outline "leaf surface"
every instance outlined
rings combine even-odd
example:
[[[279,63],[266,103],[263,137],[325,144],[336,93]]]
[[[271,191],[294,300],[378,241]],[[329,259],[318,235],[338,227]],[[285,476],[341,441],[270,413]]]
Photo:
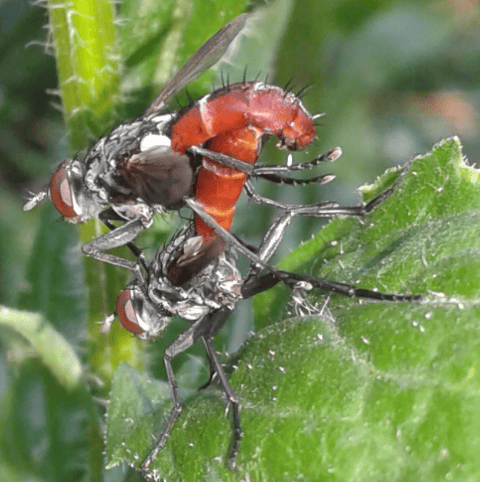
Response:
[[[298,248],[282,262],[280,267],[383,291],[419,293],[426,295],[421,302],[388,303],[331,296],[321,315],[296,317],[273,322],[284,309],[288,293],[280,287],[256,298],[255,317],[259,329],[237,358],[238,369],[230,379],[240,398],[243,436],[238,462],[239,470],[232,474],[226,467],[232,433],[231,421],[223,416],[224,400],[216,386],[208,389],[191,401],[173,430],[168,445],[152,464],[159,474],[173,480],[294,480],[408,480],[476,480],[479,473],[479,379],[477,373],[479,346],[478,330],[480,282],[479,244],[480,234],[480,194],[477,171],[463,163],[460,143],[455,137],[438,144],[429,155],[416,158],[402,186],[373,213],[361,219],[347,218],[334,220],[311,241]],[[364,192],[366,200],[391,185],[398,172],[390,171]],[[327,299],[320,293],[310,293],[307,302],[321,307]],[[158,427],[152,426],[143,437],[147,442]],[[109,424],[121,424],[120,420],[109,417]],[[140,459],[148,454],[143,442]],[[131,457],[130,463],[140,463]]]

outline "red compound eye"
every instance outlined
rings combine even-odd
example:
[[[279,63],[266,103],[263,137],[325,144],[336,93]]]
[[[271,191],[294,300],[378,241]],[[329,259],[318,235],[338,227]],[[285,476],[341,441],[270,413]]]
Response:
[[[140,326],[137,320],[135,311],[133,307],[132,301],[129,288],[122,291],[117,300],[116,310],[119,319],[124,328],[131,332],[135,334],[140,334],[145,332]]]
[[[78,216],[73,207],[70,185],[69,186],[67,170],[61,166],[53,175],[50,185],[50,196],[57,210],[66,218],[74,218]]]

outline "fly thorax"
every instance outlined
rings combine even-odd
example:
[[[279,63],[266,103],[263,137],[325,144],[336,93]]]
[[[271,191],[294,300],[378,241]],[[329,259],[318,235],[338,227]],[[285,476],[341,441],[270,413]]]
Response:
[[[85,186],[91,191],[97,191],[102,189],[98,181],[100,176],[104,176],[109,172],[111,168],[106,161],[104,153],[105,143],[106,138],[102,137],[86,154],[83,163],[85,167]]]
[[[198,305],[190,301],[186,301],[188,302],[179,303],[175,305],[176,314],[182,318],[188,321],[195,321],[206,315],[211,312],[211,308],[205,305]]]
[[[237,302],[240,298],[241,294],[242,277],[235,265],[222,254],[218,259],[209,265],[193,279],[189,283],[189,296],[192,301],[209,307],[213,310],[226,306],[231,306]]]
[[[160,149],[164,148],[166,152],[171,151],[171,138],[165,135],[161,134],[148,134],[141,139],[140,144],[140,151],[143,152],[149,150],[156,149]]]
[[[176,121],[179,116],[178,112],[174,113],[164,114],[162,115],[154,114],[146,119],[150,121],[155,124],[156,128],[158,134],[167,136],[171,141],[171,132],[172,124]]]

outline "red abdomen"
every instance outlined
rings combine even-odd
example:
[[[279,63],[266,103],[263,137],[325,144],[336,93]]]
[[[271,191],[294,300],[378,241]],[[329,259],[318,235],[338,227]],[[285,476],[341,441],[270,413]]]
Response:
[[[302,148],[311,142],[315,135],[315,126],[311,116],[300,101],[294,94],[279,87],[265,84],[261,82],[252,82],[235,84],[218,90],[194,103],[175,123],[172,127],[172,150],[183,153],[191,145],[200,145],[219,135],[240,130],[251,127],[258,129],[263,135],[274,135],[278,137],[283,145],[290,149]]]
[[[221,165],[209,159],[204,159],[202,168],[198,174],[196,188],[196,198],[206,212],[210,214],[224,229],[229,230],[232,222],[236,203],[248,176],[233,168]],[[260,148],[262,132],[252,126],[240,130],[216,136],[206,143],[206,148],[215,152],[220,152],[251,164],[256,162]],[[205,241],[215,236],[215,233],[199,216],[195,217],[196,232],[203,237]]]
[[[283,89],[260,82],[235,84],[216,91],[194,103],[172,126],[171,134],[172,150],[183,154],[189,146],[202,145],[212,151],[219,152],[252,164],[256,162],[263,137],[273,135],[279,138],[281,147],[292,149],[304,147],[312,141],[315,135],[315,126],[312,118],[298,98],[293,94]],[[247,176],[236,169],[224,166],[205,158],[197,177],[195,196],[198,203],[226,230],[230,230],[236,203],[245,183]],[[182,284],[190,279],[225,249],[225,242],[199,216],[195,215],[196,233],[202,237],[202,248],[190,257],[185,255],[180,257],[169,269],[168,279],[174,284]]]

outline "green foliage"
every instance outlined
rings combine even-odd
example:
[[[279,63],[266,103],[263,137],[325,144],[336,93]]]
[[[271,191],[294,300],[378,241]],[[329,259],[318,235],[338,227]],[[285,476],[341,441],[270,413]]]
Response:
[[[283,319],[280,313],[288,294],[277,288],[255,298],[257,326],[269,325],[258,331],[235,361],[239,367],[230,379],[240,398],[244,434],[238,461],[239,469],[233,476],[225,466],[232,434],[230,421],[221,415],[224,402],[217,388],[208,388],[187,406],[166,447],[151,466],[170,480],[257,480],[274,481],[300,478],[304,480],[438,480],[447,476],[454,480],[475,480],[479,474],[478,429],[478,347],[477,326],[480,289],[478,250],[480,231],[480,191],[475,180],[479,172],[464,165],[457,138],[437,144],[431,154],[415,159],[403,185],[375,211],[363,219],[338,219],[322,230],[314,240],[296,249],[280,266],[366,287],[399,292],[408,291],[425,295],[423,301],[395,303],[352,300],[333,295],[325,306],[325,297],[313,292],[307,302],[295,305],[299,312],[316,303],[324,314]],[[151,448],[150,433],[158,433],[158,424],[171,406],[163,385],[152,399],[147,396],[147,387],[154,383],[130,372],[114,383],[113,391],[129,395],[116,397],[107,422],[107,456],[113,464],[120,449],[130,464],[138,465]],[[389,172],[366,190],[369,196],[380,193],[399,173]],[[132,445],[122,446],[118,440],[132,440]]]
[[[430,293],[422,304],[361,303],[333,295],[325,318],[282,319],[288,293],[279,289],[255,301],[257,335],[238,356],[240,368],[231,379],[241,398],[244,436],[239,460],[240,472],[231,475],[224,464],[232,434],[220,392],[213,387],[199,394],[192,389],[205,381],[208,374],[197,356],[177,357],[174,367],[188,407],[155,465],[169,480],[234,479],[269,480],[359,480],[403,480],[477,480],[478,403],[476,396],[478,273],[478,172],[461,166],[458,146],[449,140],[434,151],[432,160],[417,160],[402,190],[371,216],[372,226],[349,218],[329,224],[314,241],[303,245],[281,264],[286,268],[384,290]],[[0,299],[4,306],[0,319],[0,480],[139,480],[139,476],[120,467],[102,473],[101,409],[93,406],[92,395],[107,396],[113,375],[106,462],[110,466],[148,452],[170,402],[166,384],[143,374],[144,365],[158,378],[163,350],[181,328],[170,327],[165,338],[146,348],[116,324],[108,335],[99,333],[99,321],[113,309],[117,293],[126,283],[126,275],[95,262],[83,264],[76,229],[60,221],[50,205],[24,214],[21,209],[27,190],[38,191],[59,161],[124,119],[140,114],[174,71],[217,29],[244,9],[247,2],[211,0],[180,1],[126,0],[115,10],[110,1],[49,1],[52,27],[57,54],[58,80],[55,76],[54,58],[33,45],[46,37],[44,11],[22,0],[0,3],[3,21],[0,39]],[[352,187],[415,152],[424,152],[440,138],[461,133],[469,158],[479,158],[477,113],[479,51],[473,13],[458,3],[453,11],[443,2],[370,2],[276,1],[242,48],[234,66],[222,67],[233,82],[241,79],[246,65],[249,77],[276,71],[275,82],[283,86],[291,76],[298,88],[314,83],[303,101],[310,111],[329,113],[318,129],[319,140],[303,155],[309,158],[339,143],[346,159],[334,166],[337,181],[319,189],[268,188],[262,193],[291,202],[315,202],[325,198],[352,204]],[[272,215],[256,207],[240,210],[233,231],[249,240],[259,239]],[[174,222],[162,220],[139,241],[149,254],[174,227]],[[308,220],[286,238],[286,252],[320,229],[318,221]],[[61,117],[52,108],[51,90],[60,86],[70,145],[67,149]],[[194,97],[210,91],[212,75],[207,73],[189,89]],[[100,375],[105,387],[87,386],[79,374],[80,361],[85,374]],[[100,228],[90,224],[80,233],[81,243],[90,239]],[[223,333],[219,346],[238,346],[242,341]],[[307,301],[321,305],[326,299],[312,292]],[[276,157],[276,148],[266,145],[265,158]],[[137,430],[131,434],[131,420],[138,420]],[[393,171],[382,183],[389,184],[396,175]]]
[[[37,359],[27,358],[16,360],[19,366],[16,376],[10,380],[8,388],[3,392],[0,421],[2,426],[0,442],[0,474],[3,480],[43,480],[47,481],[76,480],[101,481],[103,461],[101,453],[102,447],[102,440],[98,423],[98,415],[90,394],[82,384],[77,384],[73,390],[63,380],[55,378],[54,368],[49,365],[49,356],[43,350],[36,353]],[[9,353],[16,352],[19,357],[27,349],[18,343],[11,343]],[[78,368],[71,358],[59,363],[73,370]]]
[[[58,0],[48,0],[51,31],[54,45],[59,84],[61,90],[64,116],[70,136],[69,141],[70,147],[75,151],[84,148],[88,141],[101,135],[115,120],[115,107],[119,99],[118,55],[116,51],[116,35],[114,21],[114,8],[111,3],[103,0],[97,2],[76,0],[70,0],[66,3]]]

